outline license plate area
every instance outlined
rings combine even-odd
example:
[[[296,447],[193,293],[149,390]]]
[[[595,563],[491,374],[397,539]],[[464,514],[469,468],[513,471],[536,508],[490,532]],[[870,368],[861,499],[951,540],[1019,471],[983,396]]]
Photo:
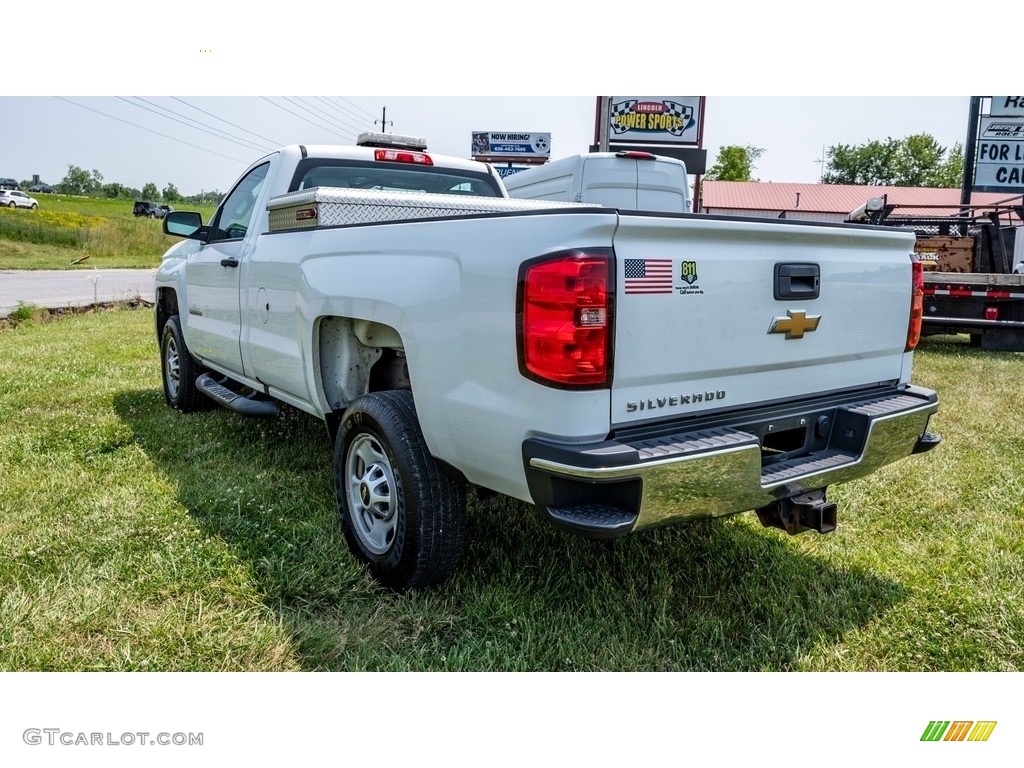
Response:
[[[822,438],[817,437],[816,426],[817,418],[809,415],[771,420],[743,425],[739,429],[757,436],[760,442],[762,467],[802,456],[826,446],[828,433]]]

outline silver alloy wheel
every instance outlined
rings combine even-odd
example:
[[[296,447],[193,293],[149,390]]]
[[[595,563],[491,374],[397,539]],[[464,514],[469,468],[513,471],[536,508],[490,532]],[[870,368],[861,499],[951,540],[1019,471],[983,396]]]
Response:
[[[396,497],[396,485],[391,464],[379,440],[372,435],[364,432],[354,439],[348,449],[345,464],[346,488],[353,529],[367,550],[377,555],[383,555],[389,550],[394,540],[398,519]]]
[[[169,395],[172,400],[178,397],[180,382],[180,361],[178,349],[173,335],[169,335],[165,340],[164,351],[164,373],[165,381]]]

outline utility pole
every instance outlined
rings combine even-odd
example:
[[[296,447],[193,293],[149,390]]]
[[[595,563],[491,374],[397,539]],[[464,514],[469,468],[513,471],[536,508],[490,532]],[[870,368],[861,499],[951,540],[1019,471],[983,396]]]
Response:
[[[393,125],[393,121],[386,121],[386,105],[382,109],[382,119],[379,121],[374,121],[374,124],[380,123],[381,125],[382,132],[386,132],[388,123],[389,124]]]
[[[823,145],[822,152],[820,159],[814,161],[819,164],[820,168],[819,173],[819,184],[823,183],[823,177],[825,165],[825,145]]]
[[[970,206],[975,174],[978,134],[982,102],[982,96],[972,96],[970,101],[968,129],[965,146],[964,169],[961,191],[961,207]],[[966,209],[962,214],[967,215]]]

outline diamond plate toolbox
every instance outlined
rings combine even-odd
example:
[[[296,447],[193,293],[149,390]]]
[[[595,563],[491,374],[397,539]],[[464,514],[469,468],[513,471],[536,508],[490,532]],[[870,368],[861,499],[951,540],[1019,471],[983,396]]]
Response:
[[[591,208],[595,206],[578,203],[410,192],[383,190],[358,190],[328,187],[315,187],[308,189],[276,196],[268,202],[270,232],[429,218],[467,216],[482,214],[539,210]]]

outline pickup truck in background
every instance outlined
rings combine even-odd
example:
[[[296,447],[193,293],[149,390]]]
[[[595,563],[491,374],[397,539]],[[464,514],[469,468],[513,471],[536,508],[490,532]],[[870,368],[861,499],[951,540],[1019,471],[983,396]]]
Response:
[[[1024,352],[1024,196],[1018,195],[993,204],[962,205],[955,209],[939,206],[902,206],[891,203],[884,197],[871,198],[850,214],[850,221],[865,221],[884,226],[905,228],[916,235],[915,251],[924,269],[923,283],[924,303],[922,334],[969,334],[972,345],[986,350]]]
[[[593,537],[611,537],[684,520],[756,510],[762,523],[794,533],[835,528],[837,507],[826,499],[826,486],[860,477],[940,442],[927,428],[939,405],[936,393],[909,383],[921,321],[921,267],[912,260],[914,234],[877,227],[631,211],[582,203],[511,199],[491,166],[430,153],[413,138],[370,133],[356,147],[288,145],[249,166],[205,225],[197,212],[170,212],[163,231],[185,238],[166,252],[156,276],[155,320],[168,405],[187,413],[214,401],[245,415],[273,416],[281,402],[324,420],[334,447],[333,472],[340,520],[350,549],[384,585],[400,590],[437,584],[456,569],[466,530],[466,489],[472,485],[534,504],[556,525]]]

